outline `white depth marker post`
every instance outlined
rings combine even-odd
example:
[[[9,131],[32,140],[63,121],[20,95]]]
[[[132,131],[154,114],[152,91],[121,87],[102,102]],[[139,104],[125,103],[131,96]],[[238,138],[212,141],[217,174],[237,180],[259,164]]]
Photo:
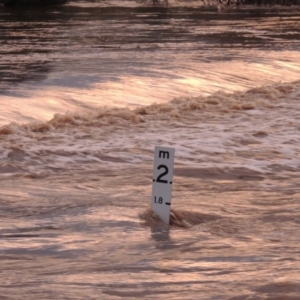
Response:
[[[156,213],[165,224],[169,224],[170,212],[172,191],[173,175],[173,170],[175,149],[173,148],[162,147],[156,146],[155,150],[153,177],[152,194],[151,207],[155,214]]]

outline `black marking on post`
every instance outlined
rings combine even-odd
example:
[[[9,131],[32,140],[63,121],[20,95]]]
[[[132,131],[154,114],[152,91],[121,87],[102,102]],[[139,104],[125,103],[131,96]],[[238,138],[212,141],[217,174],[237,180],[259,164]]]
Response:
[[[172,181],[168,182],[171,184],[172,184]]]
[[[169,205],[172,203],[167,202],[164,204]]]
[[[153,182],[155,182],[155,179],[153,179]]]

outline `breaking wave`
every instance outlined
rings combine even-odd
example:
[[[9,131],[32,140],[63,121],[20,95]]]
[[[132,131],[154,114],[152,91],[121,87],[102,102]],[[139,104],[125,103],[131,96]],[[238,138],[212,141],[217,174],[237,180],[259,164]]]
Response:
[[[179,97],[166,104],[154,104],[132,110],[128,108],[112,108],[104,107],[96,108],[92,111],[81,111],[73,113],[55,114],[53,118],[46,122],[40,122],[36,121],[24,124],[11,123],[0,127],[0,134],[15,134],[19,132],[41,132],[52,131],[59,128],[66,128],[82,126],[90,126],[95,127],[131,123],[135,124],[154,120],[175,119],[181,119],[196,117],[195,113],[202,112],[215,115],[228,113],[236,111],[241,111],[265,108],[269,109],[273,108],[280,102],[296,99],[299,95],[300,91],[300,80],[290,83],[283,83],[251,89],[245,92],[237,92],[230,94],[220,91],[210,96],[206,97],[201,96],[197,97]]]
[[[95,172],[100,166],[109,164],[112,169],[139,164],[151,164],[154,145],[162,145],[176,147],[176,165],[192,167],[205,173],[217,168],[221,174],[233,173],[229,170],[241,170],[241,176],[249,174],[257,180],[263,180],[269,174],[277,175],[279,170],[286,172],[294,172],[300,168],[298,160],[300,140],[297,133],[300,128],[298,110],[299,112],[300,81],[283,83],[251,89],[245,92],[225,93],[221,91],[207,97],[179,97],[166,104],[155,104],[139,107],[135,109],[102,107],[91,110],[83,110],[75,113],[55,114],[52,119],[46,122],[35,121],[23,124],[11,123],[0,127],[0,174],[6,175],[37,177],[80,170],[87,172]],[[236,173],[232,176],[239,177]]]

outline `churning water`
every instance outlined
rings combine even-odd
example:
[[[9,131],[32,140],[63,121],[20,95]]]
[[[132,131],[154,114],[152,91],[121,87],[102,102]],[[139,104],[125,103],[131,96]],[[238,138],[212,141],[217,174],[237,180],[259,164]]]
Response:
[[[300,101],[300,10],[296,8],[231,8],[201,7],[198,1],[170,1],[169,7],[157,6],[130,1],[72,1],[63,7],[19,9],[0,8],[0,264],[0,299],[137,299],[300,300],[300,263],[299,259],[300,221]],[[175,159],[172,208],[172,226],[163,225],[149,209],[152,178],[153,153],[155,145],[175,147]]]

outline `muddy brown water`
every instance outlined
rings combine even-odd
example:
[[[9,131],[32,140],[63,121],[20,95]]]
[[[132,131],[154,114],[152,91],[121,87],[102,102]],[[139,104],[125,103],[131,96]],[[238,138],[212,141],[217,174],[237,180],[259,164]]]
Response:
[[[169,8],[130,1],[71,1],[65,6],[45,9],[33,8],[0,8],[0,249],[0,299],[134,299],[295,300],[300,298],[299,259],[300,219],[299,215],[300,93],[299,8],[246,8],[226,10],[214,7],[201,7],[198,1],[170,1]],[[175,155],[171,226],[163,225],[149,209],[151,190],[154,145],[175,147]]]

